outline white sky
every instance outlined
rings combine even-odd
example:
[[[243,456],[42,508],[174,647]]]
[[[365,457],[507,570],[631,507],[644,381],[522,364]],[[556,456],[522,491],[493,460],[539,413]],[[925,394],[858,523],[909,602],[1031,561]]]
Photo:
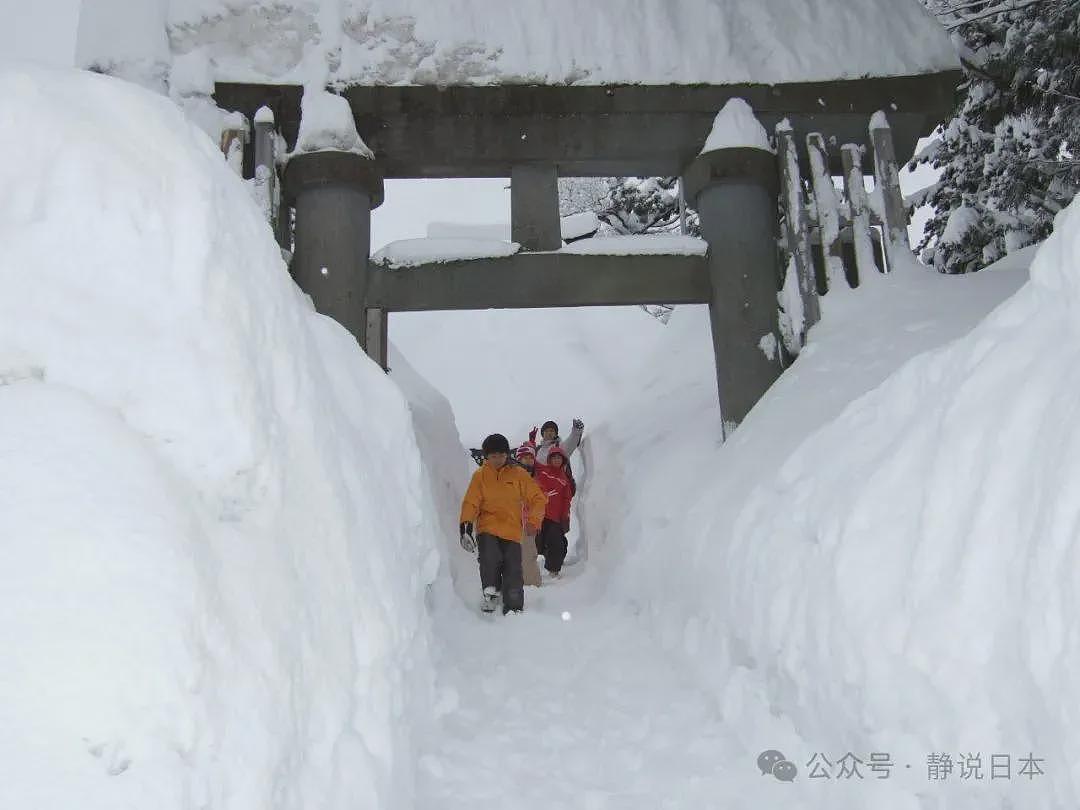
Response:
[[[0,25],[0,62],[8,60],[27,60],[58,67],[70,67],[74,65],[79,14],[81,0],[0,0],[0,17],[5,23]]]
[[[425,237],[428,223],[435,221],[477,224],[509,222],[510,212],[509,179],[388,180],[385,184],[385,203],[373,213],[372,230],[372,253],[394,240]]]

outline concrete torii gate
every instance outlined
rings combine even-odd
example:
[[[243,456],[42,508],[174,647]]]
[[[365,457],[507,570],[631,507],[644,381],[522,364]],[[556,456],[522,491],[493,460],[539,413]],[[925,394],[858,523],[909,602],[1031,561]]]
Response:
[[[284,178],[285,200],[296,211],[291,273],[319,310],[341,322],[385,369],[388,313],[420,310],[700,303],[709,304],[722,415],[726,427],[739,423],[782,371],[760,348],[761,336],[777,334],[777,289],[782,276],[778,245],[778,171],[775,155],[756,148],[730,148],[699,155],[716,113],[733,97],[745,99],[768,131],[787,118],[800,144],[814,131],[837,143],[867,144],[867,122],[876,111],[887,110],[898,154],[911,155],[916,141],[949,111],[959,72],[941,71],[924,75],[771,85],[467,86],[350,86],[344,91],[360,134],[376,155],[375,161],[341,151],[300,154],[289,159]],[[370,263],[370,212],[383,201],[383,178],[437,178],[442,177],[511,177],[511,235],[524,251],[511,257],[444,263],[391,272]],[[708,256],[605,256],[556,253],[561,246],[556,178],[560,176],[682,176],[688,203],[699,212]],[[252,116],[266,104],[291,150],[298,136],[302,89],[298,86],[218,82],[214,96],[219,106]],[[842,174],[838,159],[831,172]]]

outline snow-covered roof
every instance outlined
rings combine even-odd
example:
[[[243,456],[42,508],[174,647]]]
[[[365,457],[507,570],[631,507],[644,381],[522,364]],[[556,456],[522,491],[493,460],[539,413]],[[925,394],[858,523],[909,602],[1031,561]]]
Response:
[[[517,0],[168,0],[169,39],[173,55],[209,61],[214,80],[259,83],[330,83],[375,85],[608,84],[769,84],[925,74],[959,67],[946,31],[914,0]]]

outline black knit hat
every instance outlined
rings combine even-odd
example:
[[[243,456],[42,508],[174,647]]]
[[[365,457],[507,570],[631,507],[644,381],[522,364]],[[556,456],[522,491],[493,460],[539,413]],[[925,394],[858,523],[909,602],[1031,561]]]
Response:
[[[482,450],[485,456],[494,453],[510,453],[510,448],[507,438],[501,434],[492,434],[485,438],[482,444]]]
[[[549,427],[554,429],[558,436],[559,428],[556,422],[549,420],[542,425],[541,430],[541,434],[549,428]]]

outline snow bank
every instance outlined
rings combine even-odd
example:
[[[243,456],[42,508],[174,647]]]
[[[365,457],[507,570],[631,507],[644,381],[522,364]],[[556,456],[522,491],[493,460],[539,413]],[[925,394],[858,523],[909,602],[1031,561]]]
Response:
[[[740,0],[643,0],[585,3],[575,0],[508,3],[498,0],[306,0],[170,0],[170,38],[175,54],[200,49],[213,57],[218,80],[294,82],[323,81],[370,84],[613,84],[769,83],[915,74],[959,67],[945,30],[914,0],[868,0],[855,4],[837,0],[768,0],[749,4]]]
[[[475,466],[467,450],[460,441],[453,409],[449,401],[415,370],[392,341],[388,359],[390,375],[408,401],[414,429],[422,455],[422,463],[439,521],[444,576],[438,577],[429,604],[435,617],[443,619],[475,616],[468,608],[475,604],[478,578],[476,556],[463,553],[459,544],[458,518],[462,500]],[[443,653],[452,658],[456,651],[444,648]],[[451,599],[450,585],[460,598]],[[443,638],[441,630],[437,637]]]
[[[506,257],[516,254],[520,248],[519,243],[488,239],[458,238],[447,237],[398,240],[386,245],[372,256],[372,261],[393,268],[411,267],[429,263],[438,263],[463,260]]]
[[[758,120],[749,104],[741,98],[731,98],[717,115],[701,152],[703,154],[717,150],[731,148],[754,148],[772,152],[767,133],[762,125]]]
[[[289,278],[271,234],[241,182],[230,173],[215,146],[189,124],[169,101],[114,79],[84,73],[4,71],[0,89],[10,114],[0,120],[0,148],[19,157],[0,166],[5,195],[0,204],[0,454],[0,531],[6,559],[0,575],[0,640],[6,652],[0,682],[2,807],[308,808],[409,807],[413,788],[412,733],[430,715],[432,688],[424,594],[438,567],[432,499],[418,458],[412,419],[399,392],[339,325],[314,313]]]
[[[593,486],[587,497],[592,522],[591,553],[614,577],[608,595],[634,601],[668,648],[683,653],[716,698],[727,728],[737,731],[747,756],[731,771],[764,806],[783,788],[786,806],[852,808],[1058,808],[1077,804],[1080,775],[1072,753],[1080,745],[1076,690],[1080,652],[1076,642],[1080,433],[1075,429],[1080,355],[1077,315],[1080,304],[1080,206],[1073,206],[1037,257],[1030,283],[979,323],[982,317],[1018,288],[1024,276],[1007,268],[967,277],[945,277],[907,266],[872,287],[825,298],[825,319],[810,332],[810,344],[729,441],[721,447],[704,308],[678,307],[670,323],[667,344],[643,370],[631,390],[657,392],[647,402],[635,401],[592,434]],[[807,779],[806,763],[819,751],[834,763],[846,753],[888,752],[897,765],[889,781],[844,782]],[[927,782],[929,754],[982,753],[985,782],[960,782],[958,764],[949,782]],[[801,770],[793,786],[762,779],[751,766],[760,750],[780,748]],[[1013,780],[989,780],[993,754],[1011,755]],[[1044,777],[1020,777],[1021,758],[1044,758]]]
[[[707,243],[702,239],[696,237],[674,234],[636,234],[584,239],[565,246],[560,251],[564,253],[604,255],[706,255],[708,248]]]

